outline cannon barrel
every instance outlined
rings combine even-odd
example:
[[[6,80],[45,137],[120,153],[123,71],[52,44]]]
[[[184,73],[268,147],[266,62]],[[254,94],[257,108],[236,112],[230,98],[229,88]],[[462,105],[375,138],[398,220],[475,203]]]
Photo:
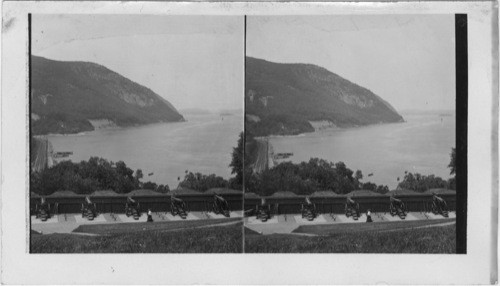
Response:
[[[396,198],[392,196],[391,195],[390,200],[391,202],[398,203],[399,204],[403,202],[399,199]]]
[[[307,205],[312,205],[312,203],[309,197],[307,197],[306,196],[305,201]]]
[[[442,198],[436,195],[435,196],[434,194],[433,199],[439,202],[440,203],[445,203],[445,200]]]
[[[213,195],[216,197],[214,198],[220,201],[226,201],[224,198],[218,195]]]
[[[177,202],[183,202],[183,200],[179,198],[172,196],[171,199],[172,201]]]
[[[355,201],[350,197],[347,197],[346,199],[346,203],[351,206],[354,205],[355,205]]]
[[[184,201],[182,199],[176,198],[172,198],[172,201],[173,205],[178,206],[182,206],[184,205]]]

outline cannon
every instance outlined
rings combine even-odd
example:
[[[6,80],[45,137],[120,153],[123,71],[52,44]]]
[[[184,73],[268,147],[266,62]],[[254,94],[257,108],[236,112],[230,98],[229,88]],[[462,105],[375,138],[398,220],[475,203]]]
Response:
[[[86,196],[85,199],[84,203],[82,203],[81,211],[82,213],[82,218],[86,217],[89,220],[93,220],[97,215],[97,211],[96,204],[92,202],[89,196]]]
[[[302,218],[306,218],[309,221],[313,221],[316,217],[316,205],[313,203],[311,201],[309,197],[306,197],[305,199],[305,203],[302,203],[301,206],[301,210]]]
[[[137,220],[139,219],[141,215],[140,210],[140,203],[130,197],[127,197],[127,201],[125,205],[125,213],[127,217],[132,216],[133,216],[134,219]]]
[[[435,215],[440,214],[444,217],[448,217],[448,210],[446,201],[442,198],[433,193],[433,198],[432,205],[431,207],[432,211]]]
[[[47,221],[51,216],[51,212],[49,203],[46,201],[45,197],[41,197],[40,202],[39,204],[36,204],[35,211],[35,215],[37,219],[39,218],[43,221]]]
[[[267,220],[271,218],[271,207],[270,205],[266,203],[266,199],[264,198],[261,199],[261,204],[256,206],[256,218],[261,220],[262,222],[266,222]]]
[[[405,205],[402,200],[398,199],[393,196],[391,196],[390,199],[390,212],[391,216],[393,216],[398,215],[401,219],[405,219],[406,218],[407,210]]]
[[[181,199],[180,199],[173,196],[171,198],[171,205],[170,209],[172,216],[174,216],[179,215],[182,219],[186,219],[187,215],[187,210],[186,203]]]
[[[355,202],[351,197],[347,197],[346,200],[345,209],[345,213],[346,217],[348,217],[353,216],[351,217],[355,220],[358,220],[360,215],[359,210],[359,203]]]
[[[213,210],[214,213],[217,214],[222,214],[226,217],[230,217],[230,214],[228,202],[222,197],[218,195],[214,195]]]

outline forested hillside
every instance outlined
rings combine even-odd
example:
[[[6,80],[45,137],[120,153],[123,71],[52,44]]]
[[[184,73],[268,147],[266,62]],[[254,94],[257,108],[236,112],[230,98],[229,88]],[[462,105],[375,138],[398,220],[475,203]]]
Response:
[[[183,116],[167,101],[146,87],[138,84],[103,66],[88,62],[64,62],[51,60],[36,56],[32,56],[31,107],[32,133],[36,134],[59,133],[75,133],[93,130],[96,122],[114,126],[131,126],[151,123],[180,121],[184,120]]]
[[[402,122],[403,119],[390,104],[369,90],[345,79],[321,67],[308,64],[281,64],[253,58],[246,57],[246,89],[245,93],[246,107],[247,131],[255,135],[260,136],[274,134],[289,135],[315,131],[310,121],[324,121],[333,126],[342,127],[349,127],[373,124],[395,122]]]

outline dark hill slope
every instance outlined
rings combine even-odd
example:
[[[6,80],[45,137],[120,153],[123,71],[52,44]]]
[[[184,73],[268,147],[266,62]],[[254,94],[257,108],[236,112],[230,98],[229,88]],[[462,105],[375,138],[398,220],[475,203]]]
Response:
[[[32,56],[32,75],[31,98],[32,130],[34,134],[61,133],[76,133],[95,129],[89,120],[96,120],[105,119],[111,121],[118,126],[129,126],[160,122],[184,121],[183,116],[167,101],[149,89],[130,80],[98,64],[86,62],[64,62],[51,60],[40,57]]]
[[[325,120],[330,121],[339,127],[348,127],[372,124],[395,122],[400,122],[404,120],[391,105],[369,90],[353,83],[321,67],[308,64],[281,64],[269,62],[264,60],[246,57],[246,113],[251,120],[247,120],[246,129],[253,134],[258,136],[274,134],[296,134],[315,131],[309,121],[318,121]]]

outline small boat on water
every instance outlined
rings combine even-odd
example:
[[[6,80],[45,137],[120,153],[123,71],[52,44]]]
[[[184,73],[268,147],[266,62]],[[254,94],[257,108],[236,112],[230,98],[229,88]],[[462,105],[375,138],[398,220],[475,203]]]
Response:
[[[279,159],[285,159],[290,157],[294,155],[293,154],[292,152],[287,152],[289,153],[276,153],[278,154],[274,155],[274,159],[278,160]]]
[[[70,157],[68,156],[73,155],[73,152],[72,151],[67,151],[63,152],[55,152],[53,155],[54,158],[59,158]]]

